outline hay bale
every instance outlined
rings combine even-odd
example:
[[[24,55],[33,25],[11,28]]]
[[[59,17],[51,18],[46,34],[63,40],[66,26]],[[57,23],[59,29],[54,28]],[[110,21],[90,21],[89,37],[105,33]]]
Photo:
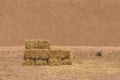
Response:
[[[49,58],[48,63],[48,65],[53,66],[60,66],[61,64],[61,59],[59,58]]]
[[[70,58],[70,51],[66,49],[51,49],[50,52],[50,57],[59,58],[63,59]]]
[[[28,66],[34,66],[35,64],[35,60],[33,59],[25,59],[23,65]]]
[[[65,59],[61,61],[61,64],[64,65],[72,65],[72,63],[71,59]]]
[[[47,65],[47,60],[37,59],[39,60],[34,61],[37,63],[35,64],[36,66],[43,65]]]
[[[41,49],[50,49],[50,42],[46,40],[38,40],[38,48]]]
[[[29,59],[27,58],[32,59],[30,58],[35,59],[48,59],[49,57],[49,50],[47,49],[25,49],[24,54],[24,59]]]
[[[25,48],[28,49],[34,49],[38,48],[37,40],[27,40],[29,41],[25,41]]]
[[[50,45],[49,41],[45,40],[29,40],[25,42],[25,48],[28,49],[50,49]]]

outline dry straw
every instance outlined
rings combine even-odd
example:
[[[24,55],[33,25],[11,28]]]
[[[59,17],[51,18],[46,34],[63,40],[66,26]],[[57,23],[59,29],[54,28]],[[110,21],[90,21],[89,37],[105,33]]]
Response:
[[[23,65],[24,65],[31,66],[29,65],[34,66],[35,64],[35,60],[31,59],[25,59]]]
[[[24,53],[24,57],[25,59],[29,58],[32,59],[30,58],[37,59],[48,59],[49,57],[49,50],[47,49],[25,49]]]
[[[51,49],[50,52],[50,57],[58,58],[63,59],[70,58],[70,51],[66,49]]]
[[[50,49],[50,42],[46,40],[27,40],[25,43],[25,48],[28,49]]]
[[[63,65],[71,65],[72,63],[72,61],[70,59],[70,51],[66,49],[62,48],[64,49],[56,48],[50,48],[50,44],[49,41],[45,40],[29,40],[25,42],[25,46],[24,57],[25,63],[23,64],[28,65],[35,65],[33,66],[46,65],[56,66]]]
[[[53,66],[60,66],[61,64],[61,59],[59,58],[50,58],[48,61],[48,65]]]
[[[35,64],[36,66],[43,65],[47,65],[47,60],[44,60],[40,59],[35,61],[37,63]]]

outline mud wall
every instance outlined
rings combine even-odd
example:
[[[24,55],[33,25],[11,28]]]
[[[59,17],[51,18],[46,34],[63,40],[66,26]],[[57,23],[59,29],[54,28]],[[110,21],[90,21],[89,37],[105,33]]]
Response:
[[[37,38],[48,39],[53,43],[51,44],[60,45],[70,45],[99,46],[120,46],[120,4],[120,0],[0,0],[0,46],[11,46],[22,45],[24,44],[24,40],[29,39]]]

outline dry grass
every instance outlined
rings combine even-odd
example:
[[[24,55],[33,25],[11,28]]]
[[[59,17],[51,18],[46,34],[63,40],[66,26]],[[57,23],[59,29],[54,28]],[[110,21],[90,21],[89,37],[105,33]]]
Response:
[[[22,66],[21,64],[23,61],[23,56],[24,48],[20,49],[18,48],[8,49],[10,48],[4,49],[0,49],[0,79],[3,80],[120,80],[120,55],[119,57],[120,47],[119,50],[116,50],[116,48],[113,50],[112,51],[109,47],[108,49],[104,48],[100,50],[99,50],[95,48],[94,50],[87,47],[83,48],[79,47],[78,48],[72,47],[74,48],[67,47],[71,49],[71,54],[73,61],[72,65],[53,66]],[[96,56],[96,52],[99,52],[97,51],[102,51],[102,57]],[[86,55],[86,57],[83,56]],[[93,55],[92,53],[93,51]]]
[[[93,48],[87,49],[79,49],[81,48],[74,50],[70,51],[72,52],[72,59],[74,62],[83,63],[83,60],[94,60],[101,61],[99,60],[106,62],[118,62],[116,63],[120,62],[120,50],[116,49],[112,49],[114,50],[110,49],[109,50],[107,49],[102,48],[104,49],[96,49],[98,48],[94,49],[95,48],[91,49]],[[99,56],[96,54],[100,53],[102,55]]]

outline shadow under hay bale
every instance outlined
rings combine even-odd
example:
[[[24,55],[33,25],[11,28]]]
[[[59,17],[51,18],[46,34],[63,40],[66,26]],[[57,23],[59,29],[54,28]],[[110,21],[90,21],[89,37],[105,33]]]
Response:
[[[63,59],[70,58],[70,51],[66,49],[51,49],[50,52],[50,57],[54,58],[52,57],[57,58]]]
[[[30,58],[31,60],[31,58],[36,59],[48,59],[49,57],[49,50],[47,49],[25,49],[24,54],[24,58],[26,59]]]
[[[25,48],[28,49],[50,49],[50,42],[46,40],[29,40],[25,42]]]
[[[61,64],[61,59],[59,58],[50,58],[48,61],[48,65],[53,66],[60,66]]]
[[[71,59],[65,59],[61,61],[61,64],[64,65],[72,65],[72,63]]]

